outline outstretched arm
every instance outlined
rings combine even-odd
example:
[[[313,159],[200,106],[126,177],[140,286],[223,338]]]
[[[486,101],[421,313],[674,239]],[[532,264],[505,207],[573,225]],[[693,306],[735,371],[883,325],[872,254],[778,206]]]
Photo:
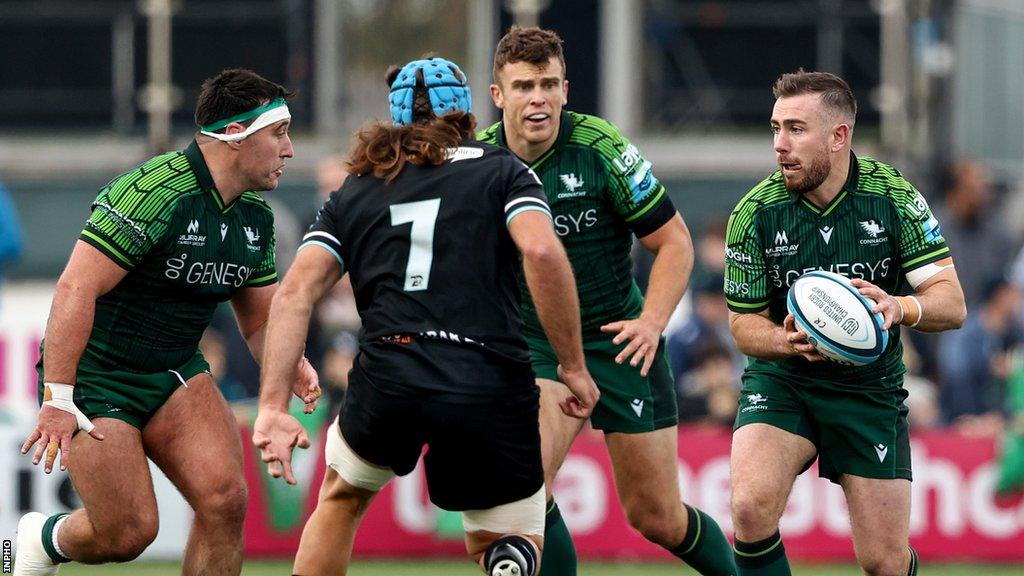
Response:
[[[288,405],[293,383],[296,379],[296,370],[303,353],[313,306],[341,277],[342,269],[333,255],[313,245],[299,252],[282,284],[274,296],[270,306],[263,349],[259,410],[253,433],[253,443],[261,452],[262,460],[268,464],[268,471],[272,477],[284,477],[289,484],[296,484],[290,463],[293,447],[308,448],[309,441],[304,429],[288,412]]]

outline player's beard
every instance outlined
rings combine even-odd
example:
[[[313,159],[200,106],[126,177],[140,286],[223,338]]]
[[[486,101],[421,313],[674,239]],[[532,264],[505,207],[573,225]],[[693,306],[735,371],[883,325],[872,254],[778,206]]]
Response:
[[[810,164],[804,171],[805,173],[802,179],[794,181],[785,180],[785,184],[788,190],[801,194],[805,194],[818,188],[828,178],[831,168],[831,163],[827,151],[823,150],[814,156]]]

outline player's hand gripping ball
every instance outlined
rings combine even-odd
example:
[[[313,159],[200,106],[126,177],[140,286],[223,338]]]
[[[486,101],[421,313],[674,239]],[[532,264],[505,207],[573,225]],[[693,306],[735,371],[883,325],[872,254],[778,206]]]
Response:
[[[826,359],[843,364],[857,366],[866,365],[878,359],[886,349],[888,342],[888,331],[882,329],[884,319],[882,314],[870,312],[875,302],[861,295],[846,276],[824,271],[812,271],[798,278],[791,287],[787,296],[787,309],[794,317],[797,328],[807,333],[807,341]]]

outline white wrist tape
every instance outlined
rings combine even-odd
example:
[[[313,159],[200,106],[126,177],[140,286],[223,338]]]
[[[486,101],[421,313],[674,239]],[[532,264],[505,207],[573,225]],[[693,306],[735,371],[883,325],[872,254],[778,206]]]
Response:
[[[918,312],[918,316],[916,320],[913,324],[907,325],[909,328],[913,328],[917,326],[921,321],[923,317],[923,309],[922,305],[917,297],[913,295],[910,295],[909,298],[914,301],[917,307]]]
[[[54,383],[44,383],[44,385],[50,392],[50,399],[44,401],[42,405],[48,405],[60,410],[64,411],[75,416],[79,429],[83,430],[87,433],[91,432],[96,426],[77,408],[73,401],[73,396],[74,386],[66,384]]]

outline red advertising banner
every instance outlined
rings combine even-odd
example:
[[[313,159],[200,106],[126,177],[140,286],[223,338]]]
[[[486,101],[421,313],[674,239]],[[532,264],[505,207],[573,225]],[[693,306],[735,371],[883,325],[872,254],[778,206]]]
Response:
[[[1024,561],[1024,498],[998,500],[993,497],[995,445],[991,440],[964,437],[943,432],[913,436],[914,470],[911,541],[924,560],[935,561],[967,559],[1001,561]],[[584,558],[671,559],[667,552],[646,542],[628,523],[617,501],[612,471],[601,434],[587,431],[576,442],[556,482],[555,493],[563,515],[572,532],[579,555]],[[440,514],[429,502],[420,468],[410,475],[393,481],[375,500],[362,524],[355,546],[357,556],[420,556],[465,554],[460,534],[449,529],[453,516]],[[246,554],[253,556],[293,555],[305,520],[313,506],[324,468],[322,453],[323,434],[318,435],[311,450],[302,454],[294,466],[304,489],[266,478],[255,451],[248,451],[246,466],[251,498],[246,528]],[[788,553],[795,560],[853,560],[848,517],[841,488],[820,478],[814,468],[798,478],[781,525]],[[680,431],[679,452],[680,481],[684,497],[716,518],[728,535],[732,532],[729,510],[729,431],[686,427]]]

